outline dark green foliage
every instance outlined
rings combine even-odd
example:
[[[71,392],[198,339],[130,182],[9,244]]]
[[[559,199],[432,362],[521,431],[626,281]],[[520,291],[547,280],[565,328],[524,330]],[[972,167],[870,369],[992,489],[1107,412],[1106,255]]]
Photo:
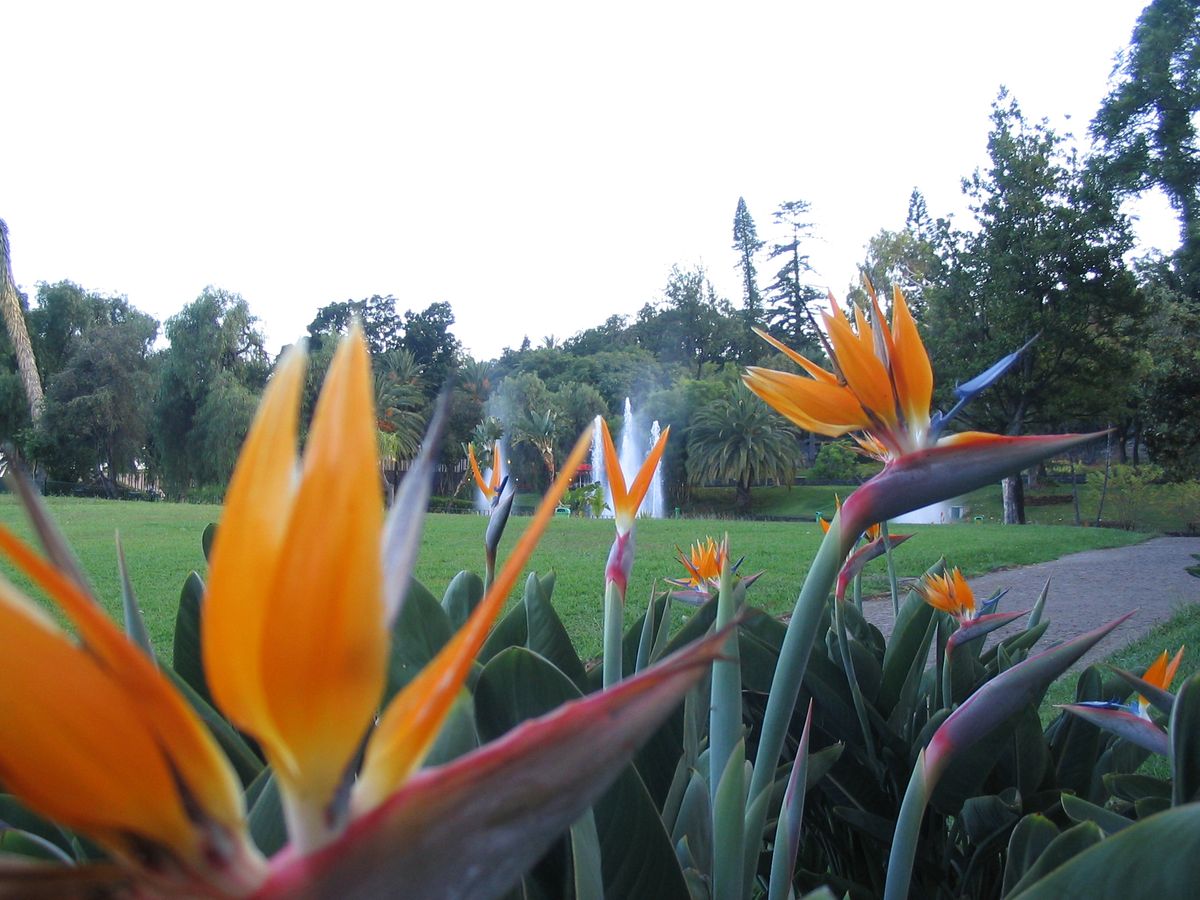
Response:
[[[954,236],[945,281],[928,291],[927,344],[936,367],[937,402],[948,408],[950,389],[1038,335],[1017,366],[966,409],[964,416],[974,428],[1001,433],[1054,430],[1062,423],[1103,422],[1128,402],[1130,354],[1141,309],[1141,296],[1122,258],[1131,246],[1131,233],[1114,197],[1065,150],[1062,139],[1044,123],[1028,123],[1016,103],[1002,93],[994,106],[988,144],[991,162],[987,172],[977,172],[967,184],[979,230]]]
[[[739,197],[733,222],[733,249],[738,253],[743,282],[743,313],[748,326],[761,325],[762,309],[762,298],[757,285],[757,274],[755,259],[766,243],[758,238],[756,227],[743,197]]]
[[[863,458],[844,442],[835,441],[823,443],[812,465],[806,474],[810,480],[821,481],[843,482],[856,485],[860,477],[860,463]]]
[[[117,496],[116,476],[134,471],[136,460],[144,458],[153,381],[150,351],[159,327],[155,319],[131,307],[124,298],[105,298],[66,282],[43,287],[39,290],[39,307],[29,314],[34,336],[46,353],[40,359],[46,391],[43,415],[33,441],[32,454],[46,468],[52,478],[63,481],[96,480],[105,486],[111,496]]]
[[[158,393],[154,403],[154,434],[160,469],[170,492],[184,494],[193,486],[225,483],[231,473],[233,461],[249,426],[250,417],[270,370],[270,363],[246,301],[238,295],[211,287],[165,323],[170,346],[161,356]]]
[[[812,228],[809,218],[810,205],[807,201],[798,200],[782,202],[772,216],[776,227],[787,233],[788,237],[771,245],[769,259],[781,261],[773,283],[767,289],[766,312],[769,330],[799,352],[816,357],[820,357],[820,344],[815,327],[815,309],[826,294],[807,280],[812,275],[812,267],[804,247]]]
[[[768,481],[790,485],[794,477],[798,448],[795,431],[759,399],[738,386],[733,393],[694,412],[687,431],[688,477],[693,484],[734,482],[737,488],[737,511],[743,515],[749,511],[751,486]]]
[[[396,299],[390,294],[386,296],[374,295],[362,300],[337,301],[320,308],[307,328],[314,351],[329,342],[330,337],[345,334],[356,317],[361,322],[368,345],[373,355],[381,354],[400,346],[401,321],[396,312]]]
[[[1193,0],[1154,0],[1142,11],[1128,48],[1119,58],[1117,83],[1106,98],[1092,123],[1092,132],[1103,148],[1095,163],[1104,177],[1124,192],[1140,192],[1154,186],[1161,187],[1180,216],[1181,245],[1176,259],[1183,284],[1193,296],[1200,287],[1200,146],[1197,139],[1197,114],[1200,110],[1200,9]]]

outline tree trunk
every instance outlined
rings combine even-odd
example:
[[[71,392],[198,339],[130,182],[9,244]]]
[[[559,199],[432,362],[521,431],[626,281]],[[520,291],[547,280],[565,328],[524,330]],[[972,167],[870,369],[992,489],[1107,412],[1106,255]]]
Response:
[[[1003,513],[1003,524],[1025,524],[1024,493],[1021,475],[1009,476],[1002,481]]]
[[[739,479],[737,483],[735,495],[735,509],[739,515],[747,515],[750,511],[750,487],[747,481]]]
[[[7,224],[0,218],[0,313],[3,317],[5,329],[13,346],[21,379],[28,402],[33,423],[37,425],[42,411],[44,395],[20,301],[12,274]]]
[[[1070,473],[1072,488],[1072,494],[1074,517],[1074,525],[1079,526],[1082,524],[1080,511],[1078,485],[1076,478],[1075,459],[1073,451],[1069,456],[1070,464]]]
[[[1095,522],[1096,526],[1100,526],[1102,519],[1102,514],[1105,502],[1111,471],[1111,459],[1112,437],[1111,432],[1106,436],[1105,470],[1101,493],[1099,500]]]

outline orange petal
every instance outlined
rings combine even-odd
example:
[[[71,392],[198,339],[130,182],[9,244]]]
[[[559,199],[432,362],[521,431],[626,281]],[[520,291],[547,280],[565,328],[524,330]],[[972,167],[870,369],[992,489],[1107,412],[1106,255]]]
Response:
[[[6,644],[4,675],[0,682],[0,782],[34,811],[81,832],[130,858],[138,851],[130,836],[171,848],[181,859],[195,863],[199,855],[198,837],[188,818],[158,737],[149,726],[138,696],[129,694],[92,655],[75,645],[7,581],[0,578],[0,629]]]
[[[892,330],[894,345],[892,352],[892,367],[901,406],[910,426],[927,428],[933,387],[933,377],[929,358],[907,304],[899,288],[894,288],[893,297]]]
[[[629,491],[629,507],[635,517],[648,490],[654,474],[663,454],[670,431],[670,425],[661,432],[661,436],[644,461]]]
[[[863,406],[871,411],[881,420],[892,427],[896,425],[895,410],[888,371],[876,354],[873,345],[861,343],[844,318],[827,317],[830,339],[837,354],[839,365],[848,385]]]
[[[22,543],[4,527],[0,525],[0,550],[53,600],[77,628],[85,646],[105,672],[106,679],[123,690],[141,711],[145,731],[152,733],[202,813],[235,834],[244,832],[242,793],[234,773],[206,727],[151,660],[133,644],[76,583]]]
[[[781,352],[819,381],[824,381],[835,385],[839,383],[837,376],[812,362],[802,355],[776,339],[763,330],[755,328],[754,332]]]
[[[629,504],[626,490],[624,474],[614,445],[606,421],[601,417],[601,434],[603,445],[605,471],[609,483],[614,515],[619,518],[627,509]]]
[[[743,382],[756,394],[778,412],[804,429],[832,437],[839,437],[849,432],[869,427],[870,420],[853,391],[846,387],[775,370],[749,367],[743,377]]]
[[[284,536],[296,483],[296,438],[305,364],[304,352],[294,347],[281,361],[265,391],[231,479],[220,524],[212,549],[202,625],[203,662],[210,689],[217,703],[232,721],[274,746],[282,743],[273,730],[260,678],[260,650],[267,627],[269,593]]]
[[[473,445],[468,444],[468,459],[475,482],[484,497],[490,500],[494,492],[485,480],[477,463],[473,450]]]
[[[492,475],[490,485],[490,492],[493,496],[498,489],[502,479],[502,467],[501,444],[497,440],[494,445],[493,454]]]
[[[425,758],[466,678],[473,662],[503,607],[508,594],[552,517],[562,495],[569,486],[590,445],[589,429],[582,434],[492,586],[463,626],[416,678],[397,694],[382,715],[377,728],[369,741],[362,769],[354,788],[353,803],[356,815],[376,806],[401,785]]]
[[[369,356],[360,329],[356,326],[337,348],[317,404],[304,456],[300,485],[293,504],[271,586],[265,599],[267,627],[258,649],[257,672],[269,717],[269,728],[262,734],[246,723],[263,741],[284,791],[294,803],[308,810],[325,810],[331,802],[373,718],[384,683],[388,643],[382,592],[381,534],[384,515],[380,485]]]

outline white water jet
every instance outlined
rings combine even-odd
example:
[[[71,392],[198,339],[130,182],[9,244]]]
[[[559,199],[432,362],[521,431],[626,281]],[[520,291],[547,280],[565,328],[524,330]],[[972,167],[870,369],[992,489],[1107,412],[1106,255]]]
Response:
[[[598,414],[594,420],[592,442],[590,453],[591,476],[594,483],[604,483],[604,458],[602,442],[602,435],[601,418]]]
[[[630,398],[626,397],[624,403],[624,419],[618,457],[625,480],[627,488],[639,471],[643,456],[637,444],[635,421],[632,410]]]
[[[653,474],[645,506],[646,514],[654,518],[664,518],[666,514],[664,494],[662,480],[662,466],[661,458]],[[660,422],[654,419],[650,431],[650,449],[656,446],[661,436]]]

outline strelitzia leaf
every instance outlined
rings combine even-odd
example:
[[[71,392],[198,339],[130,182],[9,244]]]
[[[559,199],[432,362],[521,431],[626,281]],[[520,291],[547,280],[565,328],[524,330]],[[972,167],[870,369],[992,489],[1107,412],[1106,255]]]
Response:
[[[500,739],[443,767],[419,771],[383,804],[353,822],[341,838],[311,856],[282,855],[273,860],[271,877],[259,897],[333,894],[365,897],[386,895],[402,883],[406,896],[494,897],[503,893],[600,795],[629,762],[637,747],[678,703],[718,654],[727,634],[720,632],[607,691],[566,705],[547,716],[518,726]]]
[[[132,585],[129,578],[125,555],[119,533],[116,534],[116,546],[119,576],[121,585],[122,602],[126,633],[132,642],[141,647],[150,659],[156,660],[153,647]]]
[[[921,751],[901,807],[889,858],[884,900],[900,900],[907,897],[920,828],[925,808],[940,776],[956,755],[988,735],[1022,709],[1036,705],[1046,686],[1116,627],[1130,617],[1131,613],[1026,660],[998,675],[973,694],[942,722],[925,749]]]
[[[1011,900],[1060,900],[1067,897],[1083,897],[1089,900],[1125,900],[1130,897],[1171,897],[1180,895],[1181,887],[1195,882],[1196,861],[1200,856],[1200,804],[1189,803],[1138,822],[1075,856],[1044,877],[1013,895]]]
[[[769,889],[769,900],[786,900],[792,893],[792,874],[794,870],[799,847],[800,831],[807,783],[808,753],[814,703],[810,700],[805,722],[780,812],[772,858]]]
[[[393,501],[392,508],[385,521],[382,536],[382,558],[384,570],[384,601],[387,621],[390,625],[399,614],[411,582],[432,485],[432,477],[447,419],[450,392],[445,390],[437,398],[433,415],[417,457],[403,479]]]
[[[1173,804],[1178,806],[1195,801],[1200,795],[1200,674],[1195,674],[1185,680],[1177,695],[1170,722]]]
[[[174,632],[172,665],[175,671],[209,706],[213,705],[204,672],[200,646],[201,610],[205,587],[199,575],[193,571],[188,576],[181,591]]]
[[[1168,756],[1170,748],[1166,733],[1159,727],[1149,720],[1131,712],[1127,708],[1106,704],[1066,704],[1059,707],[1064,710],[1141,747],[1159,755]]]

